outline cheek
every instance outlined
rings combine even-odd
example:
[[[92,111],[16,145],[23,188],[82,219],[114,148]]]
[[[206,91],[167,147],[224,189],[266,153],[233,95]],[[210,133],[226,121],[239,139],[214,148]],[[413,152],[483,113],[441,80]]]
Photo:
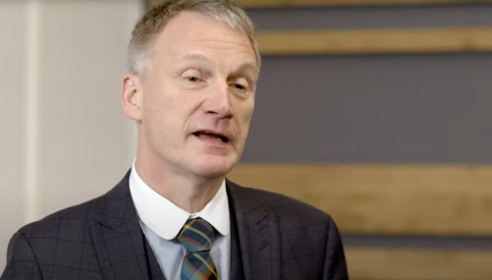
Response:
[[[161,102],[158,101],[160,100],[156,100],[153,98],[149,98],[144,101],[143,110],[143,122],[145,123],[152,124],[159,121],[162,117],[162,115],[160,112],[164,111],[162,107]]]
[[[238,131],[241,136],[241,139],[243,143],[246,141],[247,136],[249,129],[250,124],[254,108],[254,103],[250,102],[252,103],[245,103],[238,107],[238,110],[236,114],[237,118],[237,127],[239,131]]]
[[[252,98],[251,100],[242,104],[238,107],[238,115],[241,121],[241,124],[244,126],[249,126],[249,124],[251,120],[254,109],[254,101]]]
[[[149,88],[144,97],[143,104],[144,102],[144,111],[149,117],[156,118],[156,117],[161,118],[165,116],[175,107],[174,105],[175,101],[173,99],[172,91],[159,85],[154,88],[159,88],[162,90],[156,90],[154,91]]]
[[[170,105],[170,101],[165,99],[163,95],[156,94],[150,95],[143,101],[142,123],[148,134],[153,136],[148,136],[155,138],[155,137],[160,138],[164,137],[170,130],[173,130],[172,121],[173,116],[176,113],[172,111],[173,107],[168,105]]]

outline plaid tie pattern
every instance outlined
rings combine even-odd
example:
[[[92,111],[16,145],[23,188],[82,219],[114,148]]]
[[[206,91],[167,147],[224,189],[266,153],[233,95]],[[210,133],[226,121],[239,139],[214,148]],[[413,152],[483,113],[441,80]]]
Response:
[[[201,218],[187,220],[177,237],[178,241],[185,247],[186,251],[181,270],[181,280],[217,280],[218,277],[215,265],[210,254],[210,251],[214,235],[214,229],[210,224]]]

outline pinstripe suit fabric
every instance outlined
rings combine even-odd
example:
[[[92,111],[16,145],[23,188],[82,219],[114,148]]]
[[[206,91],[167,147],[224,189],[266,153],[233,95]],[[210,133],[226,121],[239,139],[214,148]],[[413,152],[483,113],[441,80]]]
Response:
[[[15,233],[9,244],[6,267],[0,280],[38,280],[70,280],[74,279],[87,280],[105,279],[112,280],[160,280],[165,279],[142,231],[129,191],[128,172],[121,182],[105,195],[80,205],[65,209],[49,216],[40,221],[25,226]],[[230,280],[313,280],[317,279],[344,280],[348,279],[343,249],[338,231],[332,219],[326,214],[312,207],[281,195],[242,187],[228,181],[227,186],[231,215],[231,261]]]

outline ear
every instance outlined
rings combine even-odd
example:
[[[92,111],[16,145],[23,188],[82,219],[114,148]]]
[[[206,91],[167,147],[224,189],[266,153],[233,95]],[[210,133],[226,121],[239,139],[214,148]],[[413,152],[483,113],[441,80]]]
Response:
[[[123,79],[122,83],[121,92],[121,96],[120,96],[123,109],[124,112],[127,117],[138,122],[141,122],[142,113],[143,93],[143,89],[142,84],[140,79],[137,75],[133,74],[126,74]]]

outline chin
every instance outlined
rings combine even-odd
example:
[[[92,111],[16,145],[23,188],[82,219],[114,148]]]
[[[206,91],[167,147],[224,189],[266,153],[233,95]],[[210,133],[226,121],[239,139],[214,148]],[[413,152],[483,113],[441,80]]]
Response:
[[[231,171],[234,166],[236,162],[235,160],[219,159],[220,160],[214,159],[204,160],[197,164],[196,168],[196,172],[199,176],[212,179],[213,178],[224,177]]]

